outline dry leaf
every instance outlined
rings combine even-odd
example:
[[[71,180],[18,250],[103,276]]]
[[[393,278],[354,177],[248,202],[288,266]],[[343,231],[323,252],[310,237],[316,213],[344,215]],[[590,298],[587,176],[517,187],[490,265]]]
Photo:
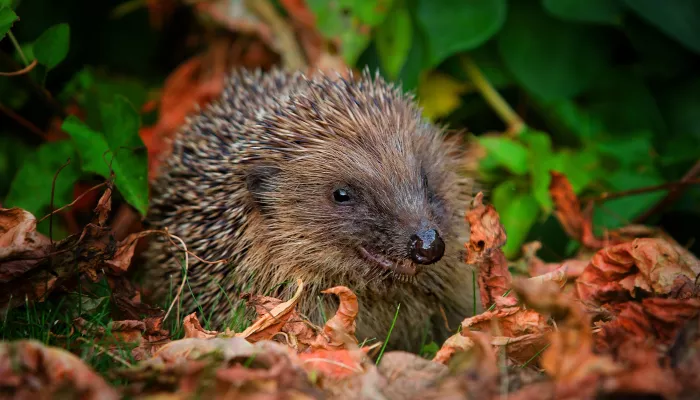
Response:
[[[346,349],[350,346],[354,346],[358,343],[355,334],[356,322],[355,320],[359,311],[359,307],[356,295],[349,289],[343,286],[339,286],[321,291],[325,294],[336,294],[340,299],[340,303],[335,315],[325,323],[322,333],[318,335],[315,341],[311,346],[315,349]]]
[[[206,330],[202,327],[196,316],[196,313],[193,313],[186,316],[183,321],[183,326],[185,333],[185,338],[191,338],[208,339],[216,337],[219,333],[215,331]]]
[[[596,253],[588,266],[577,280],[576,287],[579,298],[585,302],[602,303],[609,301],[626,300],[635,297],[638,291],[658,295],[667,295],[682,282],[692,283],[700,272],[700,263],[698,259],[688,253],[679,252],[675,247],[662,239],[636,239],[632,241],[604,248]]]
[[[298,287],[296,292],[290,300],[279,304],[261,316],[249,327],[244,331],[235,335],[244,338],[251,342],[269,339],[278,333],[293,314],[292,314],[304,288],[304,284],[301,280],[297,280]]]
[[[31,213],[18,208],[0,209],[0,282],[8,282],[34,268],[50,251],[50,239],[36,231],[36,219]]]
[[[23,399],[75,398],[86,399],[120,399],[118,393],[76,356],[66,351],[56,348],[46,347],[37,341],[19,341],[10,343],[0,343],[0,384],[4,398]]]

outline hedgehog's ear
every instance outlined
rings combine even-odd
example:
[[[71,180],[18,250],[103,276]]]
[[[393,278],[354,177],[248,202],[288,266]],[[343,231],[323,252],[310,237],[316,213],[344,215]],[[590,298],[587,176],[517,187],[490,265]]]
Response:
[[[276,192],[276,177],[281,171],[280,167],[264,164],[251,166],[247,169],[245,179],[246,183],[246,187],[257,208],[263,213],[269,205],[269,200],[273,192]]]

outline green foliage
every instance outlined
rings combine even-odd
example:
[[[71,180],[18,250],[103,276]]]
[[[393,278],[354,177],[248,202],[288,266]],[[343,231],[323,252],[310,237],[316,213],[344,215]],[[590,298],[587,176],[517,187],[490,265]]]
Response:
[[[365,0],[361,1],[347,0],[332,1],[320,0],[308,0],[307,4],[315,14],[317,18],[317,27],[326,36],[340,39],[343,44],[342,51],[343,57],[347,63],[354,64],[359,56],[368,46],[371,38],[369,29],[379,26],[384,20],[392,5],[393,0]]]
[[[13,24],[17,20],[17,16],[12,10],[9,6],[3,5],[0,8],[0,41],[8,33]]]
[[[690,49],[696,52],[700,52],[700,3],[695,0],[622,0],[628,7],[647,20],[664,32],[686,46]]]
[[[55,175],[66,162],[70,161],[56,176],[53,205],[59,206],[72,202],[73,186],[79,175],[79,169],[74,148],[68,140],[42,144],[35,152],[25,160],[13,180],[4,205],[8,207],[20,207],[30,212],[39,218],[48,211],[51,201],[51,190]]]
[[[70,30],[68,24],[58,24],[48,29],[38,38],[34,44],[33,49],[34,54],[38,62],[47,67],[49,70],[54,68],[65,59],[68,53],[70,37]]]
[[[78,119],[72,116],[67,118],[61,128],[70,135],[81,157],[83,171],[98,174],[106,178],[110,178],[110,168],[114,173],[116,186],[127,202],[134,206],[141,214],[145,215],[148,205],[147,156],[141,140],[138,134],[139,116],[127,100],[121,96],[117,96],[112,103],[101,103],[100,108],[104,131],[100,133],[91,129]]]
[[[410,13],[403,1],[397,1],[394,6],[391,12],[383,24],[379,26],[376,35],[376,44],[382,66],[388,75],[393,78],[397,78],[409,54],[411,47],[411,39],[413,32]]]
[[[469,1],[457,0],[419,0],[417,8],[418,18],[428,38],[429,52],[427,66],[431,67],[437,65],[446,58],[458,52],[474,49],[488,40],[500,30],[506,18],[506,0],[473,0]]]
[[[542,4],[545,10],[555,16],[565,20],[606,24],[617,24],[621,22],[621,18],[623,11],[623,5],[617,0],[542,0]]]
[[[517,80],[531,93],[547,101],[569,98],[578,94],[587,89],[605,66],[607,50],[605,44],[597,40],[596,32],[583,25],[571,24],[549,17],[535,4],[527,2],[515,2],[512,10],[501,34],[498,39],[500,54],[506,66]]]

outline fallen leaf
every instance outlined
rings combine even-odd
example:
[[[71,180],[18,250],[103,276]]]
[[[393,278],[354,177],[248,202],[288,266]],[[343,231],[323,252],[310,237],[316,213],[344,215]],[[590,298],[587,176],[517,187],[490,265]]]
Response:
[[[465,262],[477,268],[481,303],[484,308],[494,304],[498,307],[508,307],[516,304],[517,300],[508,294],[512,278],[508,268],[507,260],[501,248],[505,244],[506,235],[497,212],[493,206],[483,204],[483,193],[479,192],[475,197],[465,216],[470,228],[469,242],[465,244],[466,251]]]
[[[206,330],[202,327],[196,316],[196,313],[193,313],[186,316],[183,321],[183,326],[185,333],[185,338],[194,338],[207,339],[216,337],[219,333],[215,331]]]
[[[269,339],[278,333],[290,318],[301,295],[304,285],[302,281],[298,279],[297,284],[297,290],[293,297],[289,300],[279,304],[264,314],[260,315],[258,319],[245,330],[240,333],[235,336],[244,338],[251,342],[255,342],[261,340]]]
[[[327,294],[336,294],[340,299],[340,303],[335,315],[324,324],[322,333],[318,335],[315,341],[311,346],[315,349],[347,349],[348,347],[357,345],[357,340],[355,336],[356,318],[359,310],[359,306],[356,295],[349,289],[343,286],[338,286],[329,289],[323,290],[322,293]]]
[[[384,354],[378,367],[378,371],[386,380],[384,386],[381,390],[384,395],[391,399],[403,399],[410,398],[431,386],[434,382],[438,381],[446,376],[448,372],[448,368],[441,363],[430,361],[411,353],[400,351],[391,351]]]
[[[8,282],[30,270],[36,267],[50,251],[51,240],[36,231],[37,220],[31,213],[19,208],[10,209],[0,209],[0,282]]]
[[[0,343],[0,386],[3,392],[3,397],[16,399],[59,398],[101,399],[120,399],[119,394],[81,360],[73,354],[63,350],[45,346],[38,342],[30,340],[7,343]]]
[[[693,283],[700,272],[700,263],[698,259],[688,253],[681,253],[664,239],[647,239],[639,239],[605,248],[597,252],[576,283],[578,297],[585,302],[600,303],[611,301],[623,301],[636,297],[638,292],[659,295],[667,295],[679,285],[679,279],[688,283]]]
[[[349,350],[345,349],[339,350],[329,350],[320,348],[306,353],[299,354],[299,358],[302,360],[303,366],[307,371],[323,376],[328,379],[337,380],[343,379],[356,374],[362,374],[364,371],[363,365],[366,359],[365,349],[357,349]]]

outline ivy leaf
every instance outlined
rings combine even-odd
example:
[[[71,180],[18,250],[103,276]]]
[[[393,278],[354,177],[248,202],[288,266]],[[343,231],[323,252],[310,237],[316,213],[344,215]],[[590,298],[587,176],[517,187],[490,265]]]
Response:
[[[8,6],[2,6],[0,9],[0,41],[8,33],[11,28],[13,24],[17,19],[17,16],[12,9]]]
[[[602,72],[607,60],[608,41],[600,40],[596,30],[584,25],[567,23],[550,17],[528,2],[517,1],[510,3],[513,8],[499,37],[498,44],[500,54],[506,66],[517,80],[530,92],[546,102],[570,98],[580,93],[589,87],[598,74]]]
[[[21,207],[39,218],[43,217],[51,203],[51,189],[56,172],[70,159],[70,163],[62,169],[56,178],[53,202],[55,209],[71,202],[73,195],[73,186],[80,176],[80,171],[73,145],[70,141],[65,140],[42,144],[32,155],[27,157],[12,181],[9,192],[5,201],[4,207]]]
[[[81,157],[83,171],[96,173],[106,178],[110,177],[109,164],[110,160],[114,175],[115,185],[126,201],[137,209],[142,215],[146,214],[148,203],[147,158],[143,143],[138,135],[139,123],[139,115],[127,100],[120,96],[115,96],[113,103],[104,103],[100,105],[100,111],[104,133],[97,132],[91,129],[78,119],[72,116],[66,119],[62,127],[72,138]]]
[[[542,0],[543,8],[553,15],[565,20],[606,24],[620,24],[623,11],[623,5],[617,0]]]
[[[47,67],[49,70],[55,67],[64,60],[68,53],[70,38],[70,30],[68,24],[57,24],[44,31],[40,37],[34,43],[34,54],[38,62]]]
[[[500,136],[498,137],[482,137],[478,139],[480,143],[495,160],[516,175],[525,175],[528,171],[528,149],[522,144],[510,138]]]
[[[507,258],[512,259],[520,252],[521,247],[527,236],[530,230],[537,220],[539,213],[539,206],[537,201],[532,194],[517,192],[515,181],[508,180],[496,187],[493,191],[493,203],[500,216],[501,221],[507,234],[507,241],[503,248],[503,250]]]
[[[448,57],[458,52],[476,48],[495,35],[502,27],[506,18],[507,4],[505,0],[418,0],[417,16],[428,37],[430,51],[429,58],[429,67],[435,66]]]
[[[411,15],[402,2],[397,4],[381,26],[376,31],[376,45],[381,65],[391,79],[395,79],[397,77],[405,63],[411,49],[411,40],[413,33]]]
[[[623,0],[627,6],[644,19],[648,21],[669,36],[673,38],[695,52],[700,54],[700,3],[696,0]]]

